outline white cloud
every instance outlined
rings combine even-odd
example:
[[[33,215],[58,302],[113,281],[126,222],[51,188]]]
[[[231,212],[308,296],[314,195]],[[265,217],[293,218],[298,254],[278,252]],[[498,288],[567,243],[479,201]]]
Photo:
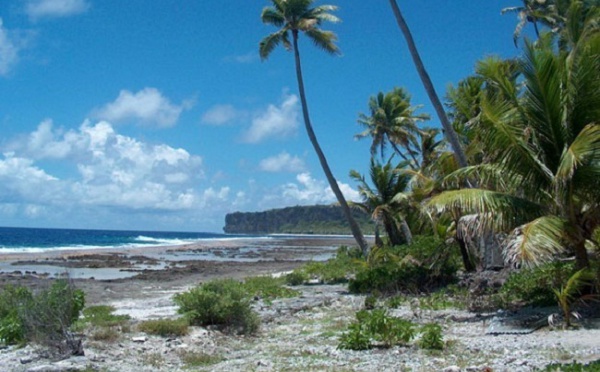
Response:
[[[192,189],[193,182],[203,176],[201,158],[190,154],[186,150],[173,148],[164,144],[151,145],[130,137],[118,134],[108,122],[91,123],[86,121],[76,130],[62,131],[53,129],[51,120],[46,120],[40,124],[36,130],[20,142],[16,141],[11,145],[13,151],[21,153],[19,158],[12,153],[5,155],[5,160],[0,163],[0,180],[3,184],[14,185],[14,192],[18,194],[26,201],[31,197],[23,192],[30,185],[38,185],[42,180],[46,184],[57,179],[46,174],[43,170],[36,168],[32,159],[61,159],[63,165],[70,165],[78,172],[74,179],[60,183],[61,188],[54,193],[68,195],[69,203],[132,209],[181,210],[190,209],[196,204],[199,197]]]
[[[305,170],[305,164],[303,160],[296,156],[292,156],[288,153],[284,151],[278,155],[264,159],[259,163],[259,167],[262,171],[269,172],[301,172]]]
[[[193,104],[192,101],[185,101],[178,105],[172,104],[168,98],[164,97],[160,91],[155,88],[147,87],[135,93],[125,90],[121,90],[116,100],[100,108],[93,111],[92,116],[99,119],[117,123],[121,122],[130,121],[159,126],[160,127],[169,127],[175,125],[178,120],[181,113],[185,110],[190,109]]]
[[[86,12],[90,8],[90,4],[85,0],[28,0],[25,7],[25,11],[30,18],[34,21],[43,18],[57,18],[70,16]]]
[[[280,106],[269,105],[265,111],[254,118],[250,127],[243,137],[244,141],[250,143],[257,143],[269,138],[284,138],[296,134],[299,124],[298,118],[299,114],[299,101],[297,95],[286,95]]]
[[[18,61],[19,57],[20,46],[11,38],[8,31],[3,27],[3,23],[0,17],[0,76],[7,75],[9,72]]]
[[[233,62],[242,64],[246,64],[255,62],[259,60],[259,55],[255,52],[251,52],[241,55],[237,55],[229,56],[225,57],[225,61],[228,62]]]
[[[206,124],[216,125],[220,125],[228,123],[237,118],[239,114],[235,108],[231,105],[226,104],[224,105],[216,105],[209,109],[202,117],[202,122]]]
[[[337,202],[336,198],[327,182],[313,178],[310,173],[306,172],[296,175],[296,182],[291,182],[279,187],[277,190],[265,196],[261,204],[268,208],[284,205],[302,205],[329,204]],[[347,200],[359,200],[359,193],[346,184],[338,182],[338,185]]]

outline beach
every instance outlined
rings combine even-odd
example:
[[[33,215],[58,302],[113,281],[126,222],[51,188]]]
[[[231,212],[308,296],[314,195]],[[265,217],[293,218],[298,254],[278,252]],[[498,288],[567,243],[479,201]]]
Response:
[[[533,371],[550,363],[589,362],[600,358],[600,329],[591,323],[583,329],[565,331],[547,328],[523,335],[511,334],[490,335],[485,332],[494,314],[478,313],[455,309],[416,311],[411,302],[389,311],[391,315],[408,319],[420,325],[435,322],[442,326],[447,349],[438,352],[423,350],[414,342],[409,345],[360,351],[338,349],[339,337],[355,319],[355,312],[364,308],[365,296],[349,294],[345,284],[329,285],[314,284],[294,287],[301,294],[293,298],[265,302],[260,299],[252,306],[261,318],[260,332],[254,336],[239,336],[227,335],[212,327],[192,327],[188,335],[176,337],[151,336],[137,330],[135,324],[150,319],[173,318],[179,316],[172,297],[200,283],[219,278],[242,278],[250,276],[279,274],[288,272],[314,258],[321,259],[334,253],[338,245],[352,245],[352,238],[273,237],[266,239],[211,241],[181,246],[51,252],[11,254],[0,259],[5,264],[25,265],[30,268],[27,272],[19,271],[5,272],[0,275],[0,284],[26,285],[34,288],[45,286],[62,272],[73,274],[70,278],[76,287],[86,291],[86,305],[109,305],[115,307],[115,314],[125,314],[131,316],[131,325],[123,329],[116,340],[106,341],[96,340],[92,331],[85,332],[83,344],[85,355],[59,360],[48,359],[40,349],[30,345],[23,348],[12,346],[0,349],[0,370],[15,371],[187,371],[191,370],[214,371],[458,371]],[[211,356],[210,362],[191,368],[185,358],[190,355]],[[107,274],[105,279],[78,276],[94,269],[97,276]],[[58,268],[54,273],[45,272],[48,267]],[[128,276],[110,275],[123,272]]]
[[[45,285],[46,281],[59,277],[72,279],[77,287],[85,291],[88,305],[104,304],[108,301],[152,297],[152,291],[179,290],[217,278],[238,278],[289,271],[311,260],[323,260],[331,257],[339,245],[351,246],[354,242],[351,237],[274,236],[257,238],[213,239],[185,245],[123,248],[73,249],[51,250],[32,253],[28,252],[0,254],[0,286],[8,284],[29,286],[33,288]]]

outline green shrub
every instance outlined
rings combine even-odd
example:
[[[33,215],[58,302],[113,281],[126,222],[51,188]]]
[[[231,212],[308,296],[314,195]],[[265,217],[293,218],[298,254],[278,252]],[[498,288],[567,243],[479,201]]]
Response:
[[[276,298],[287,298],[296,296],[300,293],[297,291],[283,286],[285,279],[283,278],[274,278],[271,276],[257,276],[255,277],[250,277],[244,280],[243,287],[249,297],[257,297],[269,301]]]
[[[444,347],[444,343],[442,333],[442,329],[440,325],[436,323],[430,323],[421,327],[421,337],[419,341],[419,346],[424,349],[435,350],[442,350]]]
[[[371,337],[369,332],[363,324],[358,322],[353,322],[349,327],[348,331],[342,334],[340,338],[340,342],[337,349],[360,350],[366,350],[371,348]]]
[[[501,296],[505,306],[516,303],[533,306],[551,306],[556,305],[556,297],[553,288],[561,288],[566,281],[573,275],[575,271],[573,263],[558,262],[558,261],[530,269],[522,269],[511,274],[501,288],[499,295]]]
[[[247,334],[253,333],[257,331],[259,326],[259,319],[257,314],[251,309],[248,294],[243,284],[232,279],[225,279],[221,280],[215,280],[191,289],[174,297],[175,302],[179,307],[179,313],[184,314],[189,320],[192,325],[198,325],[202,326],[211,325],[217,325],[222,327],[225,331]]]
[[[29,289],[24,287],[15,287],[11,285],[7,285],[0,293],[0,341],[4,344],[13,344],[22,343],[26,341],[25,332],[25,327],[22,316],[23,310],[32,304],[33,295]]]
[[[386,306],[390,308],[398,308],[404,303],[407,301],[406,297],[401,295],[396,295],[389,297],[386,301]]]
[[[187,319],[183,318],[176,319],[163,319],[149,320],[141,322],[138,326],[138,330],[146,333],[151,335],[155,335],[163,337],[179,337],[188,334],[189,328],[189,323]]]
[[[397,345],[404,345],[410,342],[415,336],[415,324],[407,320],[390,316],[385,309],[376,309],[372,311],[362,310],[356,313],[357,321],[350,325],[348,331],[341,336],[338,348],[342,349],[361,350],[365,350],[372,347],[373,341],[382,343],[384,347],[391,347]]]
[[[390,347],[396,345],[401,345],[409,343],[415,335],[415,324],[402,318],[392,317],[387,314],[387,310],[383,309],[376,309],[370,312],[363,311],[356,315],[358,319],[366,324],[373,338],[378,341],[383,342],[384,347]]]
[[[577,362],[566,364],[554,363],[547,366],[543,371],[552,372],[600,372],[600,359],[592,362],[585,364]]]
[[[382,247],[374,249],[366,262],[356,274],[355,278],[349,281],[349,290],[354,293],[368,293],[375,290],[385,293],[392,293],[400,291],[407,292],[416,292],[435,288],[453,282],[460,262],[457,254],[458,250],[433,237],[416,237],[412,245],[404,245],[396,247]]]
[[[375,308],[377,304],[377,297],[373,295],[369,295],[365,297],[364,306],[365,309],[367,310],[371,310]]]
[[[70,328],[73,323],[79,316],[85,304],[85,296],[84,292],[74,287],[71,282],[64,280],[56,280],[48,287],[34,294],[28,288],[8,286],[4,287],[0,295],[0,341],[5,344],[12,344],[33,341],[45,346],[51,350],[63,354],[67,353],[79,355],[83,352],[80,339],[76,338]]]
[[[457,308],[462,309],[466,308],[466,294],[457,292],[448,288],[433,292],[425,296],[418,298],[419,306],[421,309],[428,310],[442,310],[450,308]]]
[[[301,270],[295,270],[285,276],[285,280],[287,285],[296,286],[301,285],[308,281],[309,277],[307,273],[300,269]]]
[[[354,247],[350,248],[342,246],[338,248],[335,256],[328,260],[322,262],[318,261],[309,262],[302,267],[294,271],[306,281],[309,279],[316,279],[323,283],[328,284],[346,283],[351,276],[360,268],[362,256],[360,249]]]

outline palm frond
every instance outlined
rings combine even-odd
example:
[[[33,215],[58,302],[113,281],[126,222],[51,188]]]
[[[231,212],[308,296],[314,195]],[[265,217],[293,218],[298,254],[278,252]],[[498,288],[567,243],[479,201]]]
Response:
[[[266,60],[274,49],[283,41],[286,36],[287,30],[284,29],[277,32],[271,34],[262,39],[259,45],[259,54],[262,60]]]
[[[304,32],[312,42],[319,48],[331,54],[340,54],[340,50],[335,43],[337,40],[336,34],[330,31],[324,31],[313,28],[308,29]]]
[[[263,23],[273,25],[277,27],[282,27],[286,21],[282,13],[273,8],[269,7],[265,7],[261,14],[261,19]]]
[[[583,129],[567,149],[563,152],[557,172],[556,176],[557,182],[565,183],[573,177],[573,175],[579,166],[585,163],[600,164],[600,124],[590,124]]]
[[[482,220],[487,227],[500,231],[511,229],[526,221],[529,221],[544,214],[544,207],[529,200],[505,193],[481,189],[472,188],[466,189],[446,191],[432,197],[426,203],[426,207],[439,214],[449,212],[456,216],[460,216],[468,214],[477,214],[482,216]]]
[[[512,232],[507,238],[504,252],[505,256],[505,261],[509,264],[515,266],[536,266],[552,260],[556,255],[565,251],[564,241],[566,237],[567,223],[565,220],[555,216],[543,216],[519,227]]]

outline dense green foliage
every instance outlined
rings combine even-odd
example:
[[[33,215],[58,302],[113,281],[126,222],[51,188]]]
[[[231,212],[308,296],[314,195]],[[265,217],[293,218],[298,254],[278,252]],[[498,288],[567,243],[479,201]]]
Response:
[[[314,206],[299,206],[276,209],[260,212],[246,213],[238,212],[226,214],[224,232],[229,233],[258,234],[286,233],[293,234],[350,234],[350,228],[341,208],[333,205],[318,205]],[[365,233],[374,233],[374,226],[370,219],[369,215],[358,210],[353,210],[353,215]]]
[[[353,276],[362,265],[361,261],[362,255],[361,251],[356,248],[349,248],[345,246],[340,246],[334,257],[323,262],[317,261],[310,262],[295,270],[284,278],[288,285],[299,285],[311,280],[316,280],[321,283],[331,284],[347,282],[350,277]]]
[[[249,296],[241,282],[231,279],[224,279],[209,282],[193,288],[188,291],[175,296],[174,301],[179,307],[179,313],[183,314],[189,319],[190,324],[203,326],[212,325],[222,326],[224,330],[232,333],[249,334],[255,333],[259,327],[259,317],[251,308]]]
[[[50,286],[35,293],[25,287],[5,286],[0,293],[0,341],[5,344],[12,344],[33,341],[51,347],[56,347],[62,351],[77,352],[74,348],[78,348],[70,330],[71,325],[77,320],[85,304],[85,294],[81,290],[73,288],[70,282],[63,280],[56,280]]]
[[[179,313],[183,314],[189,321],[191,325],[217,325],[227,332],[245,334],[252,334],[258,330],[260,322],[257,314],[251,309],[251,301],[258,299],[268,302],[276,298],[291,297],[298,295],[297,291],[282,286],[286,279],[263,276],[246,278],[243,282],[232,279],[221,279],[208,282],[193,288],[186,292],[178,294],[174,297],[174,301],[179,307]]]
[[[535,268],[520,270],[511,274],[501,288],[500,293],[504,304],[519,304],[534,306],[552,306],[557,304],[556,296],[553,290],[562,286],[575,271],[573,263],[554,262]]]
[[[428,323],[421,327],[421,337],[419,341],[419,346],[424,349],[437,350],[442,350],[445,346],[442,333],[442,328],[439,324],[435,323]]]
[[[415,237],[413,244],[394,247],[374,247],[366,262],[349,283],[349,290],[354,293],[368,293],[374,291],[385,293],[393,293],[401,291],[414,293],[452,283],[455,279],[455,275],[459,265],[458,248],[453,245],[449,245],[433,237],[422,237]]]
[[[338,347],[341,349],[362,350],[368,349],[372,347],[374,342],[379,342],[385,347],[391,347],[397,345],[404,345],[410,342],[416,336],[416,327],[414,323],[404,319],[390,316],[385,309],[375,309],[371,311],[362,310],[356,313],[356,321],[349,326],[348,331],[340,337],[340,343]]]

